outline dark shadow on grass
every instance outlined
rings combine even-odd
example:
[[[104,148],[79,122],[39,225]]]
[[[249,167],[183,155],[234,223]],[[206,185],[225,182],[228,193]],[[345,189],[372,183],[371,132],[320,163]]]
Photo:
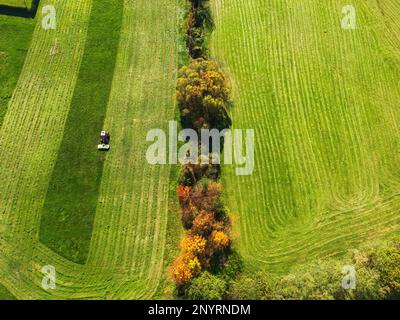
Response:
[[[0,5],[0,15],[7,15],[17,17],[27,18],[31,18],[31,19],[35,18],[38,8],[40,0],[33,0],[31,8],[14,7],[12,6],[4,5]]]

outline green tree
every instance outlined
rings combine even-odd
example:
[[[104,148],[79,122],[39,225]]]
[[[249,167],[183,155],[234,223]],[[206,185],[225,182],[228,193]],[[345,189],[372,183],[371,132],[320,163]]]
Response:
[[[266,272],[258,272],[256,273],[243,273],[233,281],[228,291],[228,298],[242,300],[246,299],[253,300],[272,300],[277,299],[276,295],[277,283],[277,278],[273,275]]]
[[[386,270],[393,275],[396,268],[393,264],[393,255],[390,255],[389,262],[387,260],[387,254],[383,254],[381,250],[373,249],[368,252],[357,253],[340,260],[325,260],[316,262],[298,267],[286,275],[279,277],[274,276],[265,272],[261,272],[254,274],[243,274],[232,282],[228,295],[230,299],[256,299],[269,300],[273,299],[284,300],[363,300],[394,298],[392,289],[390,297],[387,292],[388,282],[392,285],[397,282],[391,276],[387,276],[382,270]],[[344,265],[353,265],[356,271],[356,288],[347,290],[343,289],[342,284],[343,275],[341,270]],[[371,254],[375,260],[371,260]],[[378,260],[380,268],[378,270]],[[386,248],[383,252],[387,252]]]
[[[378,248],[369,253],[369,266],[379,274],[379,281],[382,289],[387,299],[400,299],[400,249],[399,245],[391,245],[393,246]]]
[[[197,278],[193,279],[187,291],[187,298],[195,300],[220,300],[224,298],[224,294],[226,289],[226,285],[225,281],[216,276],[213,275],[206,271],[200,274]]]

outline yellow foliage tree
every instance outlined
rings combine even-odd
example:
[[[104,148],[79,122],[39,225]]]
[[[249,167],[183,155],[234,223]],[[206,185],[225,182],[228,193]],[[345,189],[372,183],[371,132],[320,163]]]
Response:
[[[227,248],[230,245],[231,241],[230,237],[224,232],[222,231],[213,231],[211,235],[211,240],[213,245],[215,249],[220,250]]]
[[[181,247],[183,252],[191,253],[196,255],[200,255],[204,254],[207,242],[205,238],[200,235],[196,235],[192,236],[193,235],[186,235],[183,239],[181,243]]]
[[[229,97],[230,91],[226,85],[226,80],[223,74],[219,71],[216,63],[212,61],[201,59],[195,59],[189,65],[182,68],[179,73],[179,77],[177,81],[177,90],[176,94],[181,114],[182,119],[187,126],[198,130],[202,128],[216,128],[220,130],[230,127],[231,121],[226,110],[229,104]]]
[[[184,253],[176,258],[170,269],[170,275],[177,285],[181,286],[190,283],[193,277],[197,276],[201,270],[201,266],[199,261],[197,257],[192,253]]]

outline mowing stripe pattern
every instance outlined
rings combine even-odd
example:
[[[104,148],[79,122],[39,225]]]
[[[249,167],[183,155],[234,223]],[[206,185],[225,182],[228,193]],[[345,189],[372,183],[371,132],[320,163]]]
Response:
[[[174,96],[177,65],[178,19],[178,1],[163,1],[156,5],[145,0],[139,0],[134,3],[126,6],[123,25],[123,29],[117,67],[105,124],[114,134],[113,147],[105,164],[95,224],[95,228],[88,261],[89,266],[102,266],[116,270],[129,272],[141,279],[141,285],[134,294],[136,298],[146,297],[157,289],[160,278],[165,276],[166,265],[164,259],[169,202],[168,193],[171,166],[166,165],[154,166],[147,163],[145,157],[146,150],[149,144],[146,140],[147,132],[151,129],[158,128],[168,131],[168,121],[174,119],[175,113],[174,107],[175,103]]]
[[[0,250],[0,281],[15,297],[25,299],[137,299],[163,296],[168,264],[167,246],[176,247],[180,232],[166,229],[178,214],[174,193],[176,177],[171,166],[150,166],[145,161],[147,131],[152,128],[166,129],[169,121],[175,118],[174,99],[178,54],[179,10],[182,0],[164,0],[156,2],[125,0],[119,42],[110,94],[103,125],[112,132],[112,149],[106,157],[100,183],[92,238],[86,265],[78,264],[65,258],[65,253],[58,254],[39,240],[40,222],[48,186],[53,181],[52,174],[59,158],[56,153],[62,150],[63,131],[68,132],[70,107],[76,93],[75,83],[82,72],[86,37],[92,1],[72,0],[68,1],[55,1],[60,29],[55,34],[44,32],[37,26],[21,77],[0,133],[1,168],[6,172],[6,189],[0,190]],[[42,277],[41,267],[51,264],[57,269],[57,289],[45,291],[41,286]],[[59,54],[49,55],[57,42]],[[52,75],[60,81],[46,81],[46,75]],[[37,81],[31,82],[32,74],[37,76]],[[44,86],[46,94],[38,97]],[[167,234],[177,239],[166,239]],[[93,152],[92,144],[87,152]],[[35,149],[30,148],[36,142]]]
[[[212,0],[216,26],[212,42],[212,52],[229,73],[233,85],[235,106],[232,113],[233,122],[237,128],[254,128],[256,136],[255,155],[256,166],[252,176],[237,177],[229,166],[224,168],[228,204],[237,215],[236,231],[238,247],[250,269],[261,268],[283,274],[294,265],[314,259],[340,255],[368,240],[390,238],[400,231],[400,171],[397,163],[400,146],[398,102],[400,98],[399,77],[400,55],[399,22],[400,6],[398,1],[356,0],[352,2],[357,11],[357,30],[342,30],[341,25],[343,1],[235,0]]]
[[[56,252],[72,261],[84,264],[88,253],[102,172],[107,156],[97,151],[97,146],[103,125],[109,97],[118,47],[123,8],[123,0],[103,0],[93,2],[85,49],[76,86],[64,131],[64,135],[50,183],[42,216],[40,234],[40,240]]]
[[[30,281],[22,281],[24,271],[29,271],[38,239],[40,216],[44,201],[50,176],[57,156],[75,85],[84,48],[91,1],[65,1],[57,0],[53,2],[57,8],[58,30],[43,30],[38,20],[23,69],[0,130],[0,168],[2,172],[2,187],[0,191],[0,242],[1,250],[0,267],[2,283],[19,299],[22,293],[29,297],[29,292],[20,287],[19,295],[14,286],[23,286]],[[59,48],[59,54],[52,54],[55,45]],[[47,263],[51,262],[50,256]]]
[[[0,127],[1,127],[10,99],[15,88],[24,63],[24,60],[26,56],[34,29],[35,21],[31,19],[22,19],[15,17],[3,15],[0,15],[0,29],[2,35],[0,39],[0,120]]]

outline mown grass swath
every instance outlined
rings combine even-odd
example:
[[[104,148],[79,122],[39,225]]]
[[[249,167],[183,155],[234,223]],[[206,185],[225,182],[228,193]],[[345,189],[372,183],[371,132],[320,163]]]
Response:
[[[247,267],[253,270],[263,268],[278,273],[284,273],[296,264],[328,256],[339,256],[369,240],[390,238],[400,230],[399,199],[400,169],[396,164],[400,148],[399,119],[400,89],[398,83],[400,68],[399,24],[393,17],[400,14],[400,3],[394,0],[380,1],[381,11],[376,1],[352,1],[357,13],[357,27],[354,31],[341,29],[342,1],[239,0],[217,1],[212,3],[216,29],[213,34],[212,53],[225,68],[232,81],[234,106],[232,113],[233,122],[237,128],[254,128],[256,137],[255,168],[253,176],[237,177],[229,166],[223,168],[227,191],[227,203],[237,215],[236,230],[238,248],[244,257]]]
[[[0,127],[7,109],[8,103],[12,95],[24,63],[25,57],[29,47],[30,42],[36,21],[31,19],[23,19],[4,15],[0,15],[0,28],[1,32],[0,43],[0,120]]]
[[[0,166],[5,181],[0,193],[0,209],[3,218],[0,222],[0,243],[2,250],[0,257],[0,272],[6,276],[0,281],[17,299],[134,299],[170,296],[169,282],[166,278],[166,271],[180,234],[176,219],[176,196],[170,197],[169,189],[176,189],[175,170],[170,166],[153,166],[145,163],[146,133],[153,128],[168,129],[168,120],[174,119],[176,109],[174,97],[178,56],[179,8],[181,1],[161,0],[157,2],[124,0],[123,21],[111,92],[103,125],[112,132],[112,150],[107,156],[102,173],[93,232],[88,258],[86,265],[78,265],[63,257],[39,241],[40,222],[48,187],[63,137],[86,40],[92,0],[54,0],[58,18],[57,30],[42,30],[40,24],[36,25],[32,45],[0,131]],[[51,262],[57,269],[57,290],[44,291],[41,286],[42,274],[39,267]],[[99,132],[95,131],[95,144],[90,146],[90,150],[96,149]]]
[[[5,287],[0,284],[0,300],[16,300],[16,299]]]
[[[1,248],[0,263],[1,282],[16,298],[48,296],[40,286],[41,280],[35,281],[35,271],[40,275],[40,261],[60,261],[60,257],[48,249],[41,259],[37,249],[42,245],[38,242],[40,225],[40,217],[48,185],[60,145],[84,49],[91,4],[91,0],[52,0],[57,10],[57,19],[58,25],[56,30],[44,30],[41,25],[41,21],[37,21],[28,52],[16,86],[0,128],[0,170],[2,174],[2,187],[0,191],[0,244]],[[68,268],[72,273],[77,269]]]
[[[105,163],[95,221],[95,225],[87,265],[91,267],[106,266],[113,269],[126,271],[140,279],[135,285],[135,290],[129,292],[122,286],[119,295],[127,295],[138,298],[150,297],[162,290],[159,279],[165,279],[167,265],[164,259],[171,259],[167,256],[166,243],[177,243],[181,230],[166,230],[172,226],[171,219],[177,219],[176,198],[171,198],[167,190],[177,183],[170,181],[170,172],[175,168],[167,165],[152,165],[147,162],[145,156],[149,143],[145,141],[148,131],[157,127],[168,132],[168,120],[174,119],[176,109],[174,95],[178,57],[178,10],[181,0],[164,0],[150,3],[146,0],[139,0],[125,5],[123,28],[112,90],[104,126],[112,132],[112,148]]]
[[[61,255],[79,263],[84,263],[86,259],[92,232],[93,221],[96,209],[99,188],[105,155],[97,152],[96,148],[103,125],[113,77],[122,17],[123,1],[106,0],[93,2],[85,50],[67,121],[65,126],[63,139],[50,183],[42,216],[40,234],[40,240]]]

